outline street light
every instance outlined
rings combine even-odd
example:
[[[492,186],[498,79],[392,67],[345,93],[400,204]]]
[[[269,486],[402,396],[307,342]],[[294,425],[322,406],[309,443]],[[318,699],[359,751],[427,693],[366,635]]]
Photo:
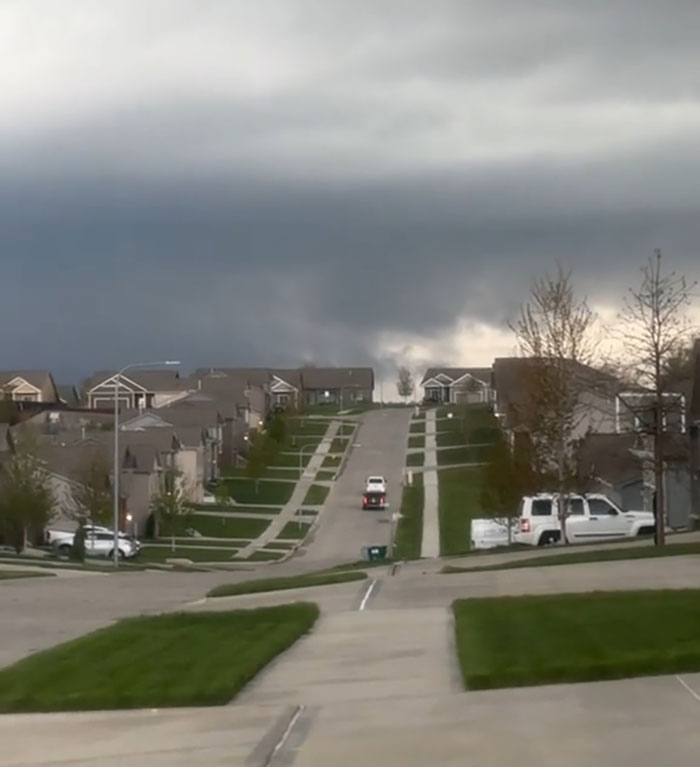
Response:
[[[114,566],[118,568],[119,562],[119,514],[120,470],[119,447],[119,389],[121,376],[130,369],[180,365],[180,361],[167,360],[144,363],[133,363],[124,367],[116,373],[114,380],[114,470],[113,489],[114,494],[113,503],[113,513],[114,535],[113,552]]]

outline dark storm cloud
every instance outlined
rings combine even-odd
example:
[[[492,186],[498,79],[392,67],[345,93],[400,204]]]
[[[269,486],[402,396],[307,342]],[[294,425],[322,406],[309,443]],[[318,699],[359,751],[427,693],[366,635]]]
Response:
[[[292,3],[271,28],[300,51],[302,74],[261,93],[225,87],[212,62],[212,87],[129,97],[129,90],[92,108],[77,97],[75,114],[27,129],[0,119],[0,222],[4,292],[2,324],[17,330],[5,336],[4,351],[12,365],[48,365],[67,375],[133,359],[180,356],[186,363],[297,364],[300,360],[370,362],[384,355],[376,340],[385,331],[425,337],[449,331],[460,316],[502,326],[526,296],[530,280],[558,260],[574,268],[578,283],[594,300],[615,301],[636,277],[636,268],[655,246],[664,248],[676,268],[692,273],[698,270],[700,161],[696,138],[700,118],[694,75],[699,63],[694,34],[700,15],[695,3],[674,2],[672,13],[644,2],[530,4],[501,2],[379,3],[359,9],[348,3]],[[171,15],[166,32],[186,36],[189,23],[205,42],[215,26],[236,28],[235,3],[184,4],[180,23]],[[132,42],[138,55],[164,32],[154,22]],[[557,123],[550,147],[538,148],[552,121]],[[166,6],[151,3],[151,23]],[[265,37],[264,13],[254,29]],[[512,99],[524,113],[508,113]]]

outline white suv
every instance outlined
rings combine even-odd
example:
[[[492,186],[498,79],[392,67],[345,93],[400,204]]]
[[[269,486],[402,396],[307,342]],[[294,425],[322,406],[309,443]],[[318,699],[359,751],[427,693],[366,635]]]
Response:
[[[386,493],[386,489],[387,483],[383,476],[374,475],[367,478],[366,483],[365,492],[369,492]]]
[[[107,528],[96,526],[85,526],[85,552],[86,556],[113,558],[114,553],[114,533]],[[118,548],[120,558],[124,559],[137,556],[141,547],[139,541],[120,532]],[[71,532],[62,533],[58,532],[50,532],[49,537],[53,539],[51,544],[61,553],[68,553],[73,545],[75,533]]]
[[[655,516],[651,512],[622,510],[607,497],[599,494],[581,495],[572,494],[565,497],[565,521],[566,537],[569,543],[582,543],[655,534]],[[558,496],[554,494],[541,494],[534,496],[527,496],[522,499],[519,512],[519,525],[515,537],[516,543],[535,546],[553,544],[561,539],[561,524],[558,514]]]

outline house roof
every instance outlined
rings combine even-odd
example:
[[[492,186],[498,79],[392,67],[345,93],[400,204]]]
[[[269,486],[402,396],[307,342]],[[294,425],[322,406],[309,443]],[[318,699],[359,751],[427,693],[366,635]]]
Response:
[[[148,392],[171,391],[183,391],[189,389],[191,384],[189,378],[181,378],[177,370],[167,369],[157,370],[141,369],[132,369],[122,374],[122,380],[130,380],[140,386]],[[118,371],[97,371],[85,380],[83,384],[83,392],[88,392],[115,376]]]
[[[56,387],[59,400],[69,406],[74,407],[78,407],[80,404],[80,399],[79,394],[75,386],[71,385],[58,385]]]
[[[374,372],[372,368],[366,367],[305,367],[300,369],[302,389],[308,390],[352,388],[357,388],[374,390]]]
[[[431,367],[426,372],[421,382],[422,387],[426,382],[438,376],[444,376],[450,381],[445,381],[446,385],[468,375],[484,383],[490,383],[491,379],[491,368],[443,367]]]
[[[41,447],[40,458],[45,464],[48,470],[55,474],[76,482],[81,482],[90,461],[97,457],[101,457],[105,462],[105,468],[111,467],[111,449],[107,446],[88,444],[56,445],[45,445]]]
[[[56,386],[51,373],[47,370],[11,370],[9,371],[0,371],[0,388],[4,387],[11,381],[16,378],[21,378],[29,384],[42,391],[48,383],[56,393]]]
[[[296,369],[289,369],[258,367],[218,367],[198,368],[192,377],[198,379],[224,377],[239,379],[244,383],[261,386],[272,383],[272,379],[276,376],[298,389],[301,388],[300,371]]]

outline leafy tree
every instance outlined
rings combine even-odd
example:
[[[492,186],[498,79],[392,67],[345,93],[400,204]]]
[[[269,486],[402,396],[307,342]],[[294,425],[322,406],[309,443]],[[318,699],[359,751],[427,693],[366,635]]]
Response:
[[[50,479],[38,455],[38,448],[32,434],[25,429],[16,431],[12,438],[12,446],[9,454],[0,468],[0,529],[5,539],[20,553],[25,545],[28,535],[37,536],[44,530],[50,519],[52,512],[53,500]]]
[[[151,500],[151,510],[155,523],[156,535],[164,534],[171,538],[171,549],[175,551],[175,538],[178,529],[184,521],[185,525],[191,514],[191,493],[182,478],[182,472],[173,467],[169,467],[162,473],[161,484],[158,492]]]
[[[276,413],[271,419],[267,430],[267,434],[270,440],[271,440],[281,447],[285,442],[287,438],[288,428],[287,420],[284,414],[280,413]]]
[[[521,498],[535,491],[537,487],[537,479],[530,462],[522,450],[511,450],[502,435],[493,445],[488,463],[484,470],[480,498],[482,508],[487,515],[507,525],[510,544],[512,535],[511,520],[517,516]]]
[[[110,476],[110,467],[105,451],[97,450],[89,454],[80,473],[79,482],[72,491],[72,497],[77,509],[78,520],[84,519],[93,525],[109,525],[112,520],[113,512],[113,497]]]
[[[397,390],[399,395],[406,400],[414,394],[415,388],[415,382],[411,372],[406,366],[401,366],[398,371],[397,384]]]
[[[264,474],[267,468],[274,459],[279,449],[279,445],[273,440],[269,436],[267,432],[256,430],[251,430],[248,435],[248,449],[246,457],[246,475],[255,481],[255,492],[259,493],[259,481]]]

